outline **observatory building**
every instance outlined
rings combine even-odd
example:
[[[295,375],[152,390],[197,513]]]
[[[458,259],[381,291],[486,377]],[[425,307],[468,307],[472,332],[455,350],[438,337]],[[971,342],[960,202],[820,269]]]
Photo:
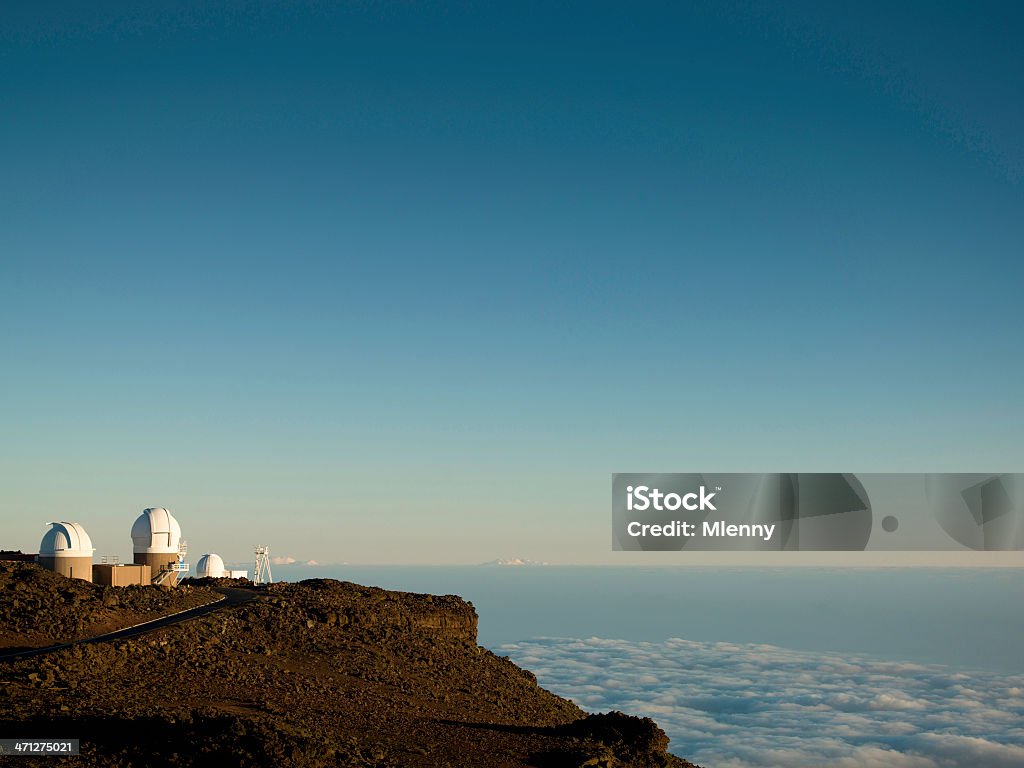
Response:
[[[75,522],[63,521],[50,523],[51,527],[43,537],[39,547],[38,562],[43,567],[69,577],[92,581],[92,562],[94,549],[90,538],[81,524]]]
[[[135,521],[131,530],[131,537],[133,541],[134,563],[150,566],[154,583],[176,584],[178,573],[189,569],[183,561],[185,551],[181,536],[181,526],[166,508],[146,508]]]
[[[196,568],[197,578],[229,578],[233,579],[248,578],[248,570],[232,570],[226,569],[225,564],[221,556],[215,553],[207,553],[202,556],[197,563]]]
[[[197,563],[196,569],[198,578],[203,578],[207,577],[214,578],[220,578],[227,577],[228,573],[225,569],[223,559],[218,554],[212,553],[207,553],[202,556]]]

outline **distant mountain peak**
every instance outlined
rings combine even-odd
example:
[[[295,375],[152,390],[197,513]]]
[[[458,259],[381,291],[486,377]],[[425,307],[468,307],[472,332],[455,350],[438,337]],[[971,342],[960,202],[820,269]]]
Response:
[[[489,561],[482,564],[484,566],[545,566],[550,565],[546,562],[519,558],[501,558]]]

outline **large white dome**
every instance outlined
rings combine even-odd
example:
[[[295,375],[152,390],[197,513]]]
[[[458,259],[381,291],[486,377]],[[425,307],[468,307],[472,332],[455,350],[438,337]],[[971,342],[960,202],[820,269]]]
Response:
[[[224,560],[217,554],[213,553],[203,554],[197,563],[196,568],[197,576],[200,578],[208,577],[215,578],[222,578],[228,575],[224,565]]]
[[[92,557],[94,550],[90,538],[82,525],[76,522],[61,521],[63,522],[51,522],[51,529],[44,534],[39,549],[39,555],[53,557]]]
[[[132,526],[131,535],[135,553],[145,554],[164,553],[178,553],[181,536],[181,529],[179,524],[166,508],[146,508]]]

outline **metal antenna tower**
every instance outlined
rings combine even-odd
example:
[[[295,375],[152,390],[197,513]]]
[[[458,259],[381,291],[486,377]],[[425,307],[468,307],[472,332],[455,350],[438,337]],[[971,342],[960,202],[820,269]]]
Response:
[[[271,564],[269,552],[269,546],[257,546],[255,551],[254,577],[253,582],[255,585],[268,584],[273,582],[271,571]]]

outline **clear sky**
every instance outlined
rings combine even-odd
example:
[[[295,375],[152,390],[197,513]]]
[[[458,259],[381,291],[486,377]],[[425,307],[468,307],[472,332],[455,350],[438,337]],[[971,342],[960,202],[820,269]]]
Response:
[[[100,554],[129,552],[128,526],[143,506],[166,505],[177,515],[193,548],[245,560],[258,541],[303,561],[467,563],[512,556],[562,562],[619,562],[610,550],[610,474],[615,471],[1021,471],[1024,467],[1024,260],[1024,12],[1020,4],[946,3],[592,3],[290,3],[3,3],[0,25],[0,546],[34,550],[50,519],[85,523]]]

